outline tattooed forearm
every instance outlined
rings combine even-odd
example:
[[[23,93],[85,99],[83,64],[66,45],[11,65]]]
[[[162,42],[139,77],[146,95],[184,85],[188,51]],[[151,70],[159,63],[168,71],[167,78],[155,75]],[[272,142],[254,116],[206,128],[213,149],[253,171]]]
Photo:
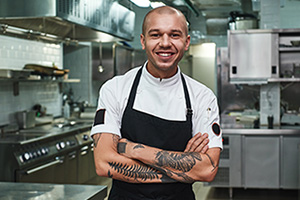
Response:
[[[118,153],[125,153],[127,143],[123,142],[119,142],[117,146]]]
[[[97,147],[99,141],[101,136],[101,133],[100,133],[93,135],[93,139],[94,147]]]
[[[120,137],[118,135],[112,134],[113,143],[116,147],[118,143]]]
[[[175,179],[169,178],[172,177],[174,175],[175,175],[182,178],[181,182],[188,183],[193,183],[195,180],[188,176],[184,173],[177,173],[167,169],[164,169],[161,167],[150,165],[154,168],[158,170],[164,174],[166,175],[161,178],[162,182],[166,183],[177,182]]]
[[[121,163],[113,162],[109,162],[110,167],[115,171],[120,174],[128,178],[132,178],[137,181],[140,180],[147,181],[145,180],[151,179],[149,180],[155,179],[159,179],[160,172],[152,168],[142,165],[135,165],[137,164],[131,165]],[[108,173],[112,174],[110,172],[110,171]]]
[[[202,159],[199,153],[173,153],[165,151],[161,151],[156,154],[157,165],[160,166],[169,167],[173,169],[175,169],[182,172],[187,172],[191,170],[194,166],[196,164],[196,160],[197,160],[201,161]]]
[[[212,171],[214,171],[218,166],[214,164],[213,160],[212,159],[209,155],[209,154],[206,153],[205,155],[208,157],[211,163],[211,164],[213,167]]]

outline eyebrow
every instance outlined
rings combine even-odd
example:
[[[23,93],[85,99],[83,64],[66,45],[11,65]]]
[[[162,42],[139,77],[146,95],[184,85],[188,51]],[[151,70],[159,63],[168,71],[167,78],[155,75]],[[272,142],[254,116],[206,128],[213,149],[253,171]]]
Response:
[[[158,29],[151,29],[148,31],[148,35],[149,34],[152,32],[160,32],[160,30]],[[171,32],[176,32],[183,33],[181,30],[177,29],[172,29]]]

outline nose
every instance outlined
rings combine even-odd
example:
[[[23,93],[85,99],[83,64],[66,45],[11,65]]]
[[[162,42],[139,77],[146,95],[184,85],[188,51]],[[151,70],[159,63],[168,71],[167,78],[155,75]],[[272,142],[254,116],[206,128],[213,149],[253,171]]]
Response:
[[[159,45],[162,47],[169,47],[171,43],[170,41],[170,37],[166,34],[163,34],[161,38],[160,37],[160,41]]]

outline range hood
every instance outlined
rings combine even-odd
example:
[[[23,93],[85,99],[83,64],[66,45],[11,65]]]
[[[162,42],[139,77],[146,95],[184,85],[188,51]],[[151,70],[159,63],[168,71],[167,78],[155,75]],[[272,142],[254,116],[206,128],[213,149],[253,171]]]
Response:
[[[99,41],[103,42],[115,40],[125,40],[129,41],[133,39],[135,13],[127,8],[111,0],[42,0],[1,0],[0,5],[0,30],[1,34],[13,35],[17,34],[24,37],[31,38],[35,38],[48,40],[83,41]]]

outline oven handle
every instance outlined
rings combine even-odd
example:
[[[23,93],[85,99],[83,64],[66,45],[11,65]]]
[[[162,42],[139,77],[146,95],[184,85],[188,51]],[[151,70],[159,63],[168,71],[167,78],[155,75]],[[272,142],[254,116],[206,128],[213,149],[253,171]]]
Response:
[[[56,160],[40,166],[27,171],[26,174],[28,174],[28,175],[36,172],[51,166],[58,164],[63,163],[63,160],[61,158],[57,157],[56,156]]]

